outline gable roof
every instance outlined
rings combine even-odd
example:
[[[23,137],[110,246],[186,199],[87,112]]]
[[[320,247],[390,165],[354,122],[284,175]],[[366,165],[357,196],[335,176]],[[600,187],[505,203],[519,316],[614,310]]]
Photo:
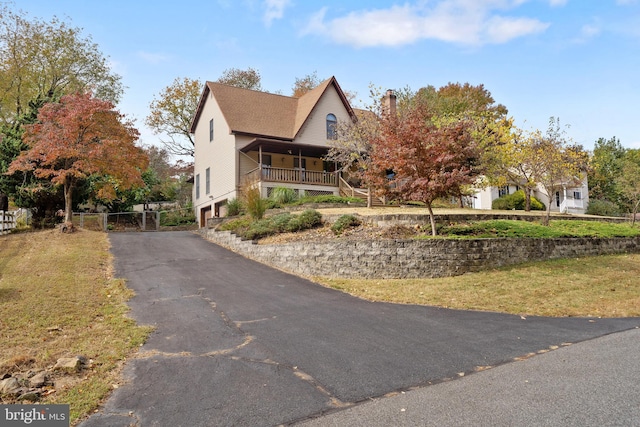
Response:
[[[298,134],[308,119],[313,110],[329,87],[334,86],[345,108],[351,117],[355,118],[355,114],[342,90],[333,76],[299,98],[290,97],[240,88],[213,82],[206,82],[200,101],[190,128],[191,133],[194,133],[208,95],[211,93],[217,102],[232,133],[236,133],[288,140],[293,140]]]

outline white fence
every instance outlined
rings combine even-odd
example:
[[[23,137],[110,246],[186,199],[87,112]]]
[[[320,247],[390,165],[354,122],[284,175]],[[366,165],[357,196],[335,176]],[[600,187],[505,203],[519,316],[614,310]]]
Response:
[[[4,211],[0,211],[0,235],[9,234],[16,226],[16,216],[14,212]]]

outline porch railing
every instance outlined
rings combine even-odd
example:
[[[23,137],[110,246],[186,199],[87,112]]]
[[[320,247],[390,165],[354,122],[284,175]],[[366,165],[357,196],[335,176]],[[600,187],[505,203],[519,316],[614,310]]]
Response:
[[[564,213],[568,213],[572,209],[584,209],[584,205],[583,200],[579,199],[565,199],[561,202],[560,207],[560,212]]]
[[[295,183],[310,184],[330,186],[338,186],[337,173],[314,171],[295,169],[290,169],[270,167],[264,167],[255,169],[246,174],[246,178],[251,182],[261,181],[266,182]]]

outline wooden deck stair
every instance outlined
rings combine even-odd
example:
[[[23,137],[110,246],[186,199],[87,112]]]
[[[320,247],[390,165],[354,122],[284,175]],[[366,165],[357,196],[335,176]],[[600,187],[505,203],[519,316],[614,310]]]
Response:
[[[349,185],[344,179],[340,178],[339,187],[340,191],[340,195],[344,197],[353,197],[357,198],[362,199],[364,203],[367,203],[369,190],[364,188],[356,188]],[[386,204],[384,199],[374,196],[372,199],[372,206],[385,206]]]

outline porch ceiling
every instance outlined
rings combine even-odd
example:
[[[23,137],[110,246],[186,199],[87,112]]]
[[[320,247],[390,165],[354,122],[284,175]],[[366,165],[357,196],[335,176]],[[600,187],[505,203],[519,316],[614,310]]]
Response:
[[[260,146],[262,147],[262,151],[271,153],[297,155],[299,152],[302,156],[309,157],[314,157],[319,158],[327,154],[328,150],[328,147],[313,146],[297,144],[287,141],[271,139],[264,139],[258,138],[239,150],[245,153],[252,151],[258,151]]]

